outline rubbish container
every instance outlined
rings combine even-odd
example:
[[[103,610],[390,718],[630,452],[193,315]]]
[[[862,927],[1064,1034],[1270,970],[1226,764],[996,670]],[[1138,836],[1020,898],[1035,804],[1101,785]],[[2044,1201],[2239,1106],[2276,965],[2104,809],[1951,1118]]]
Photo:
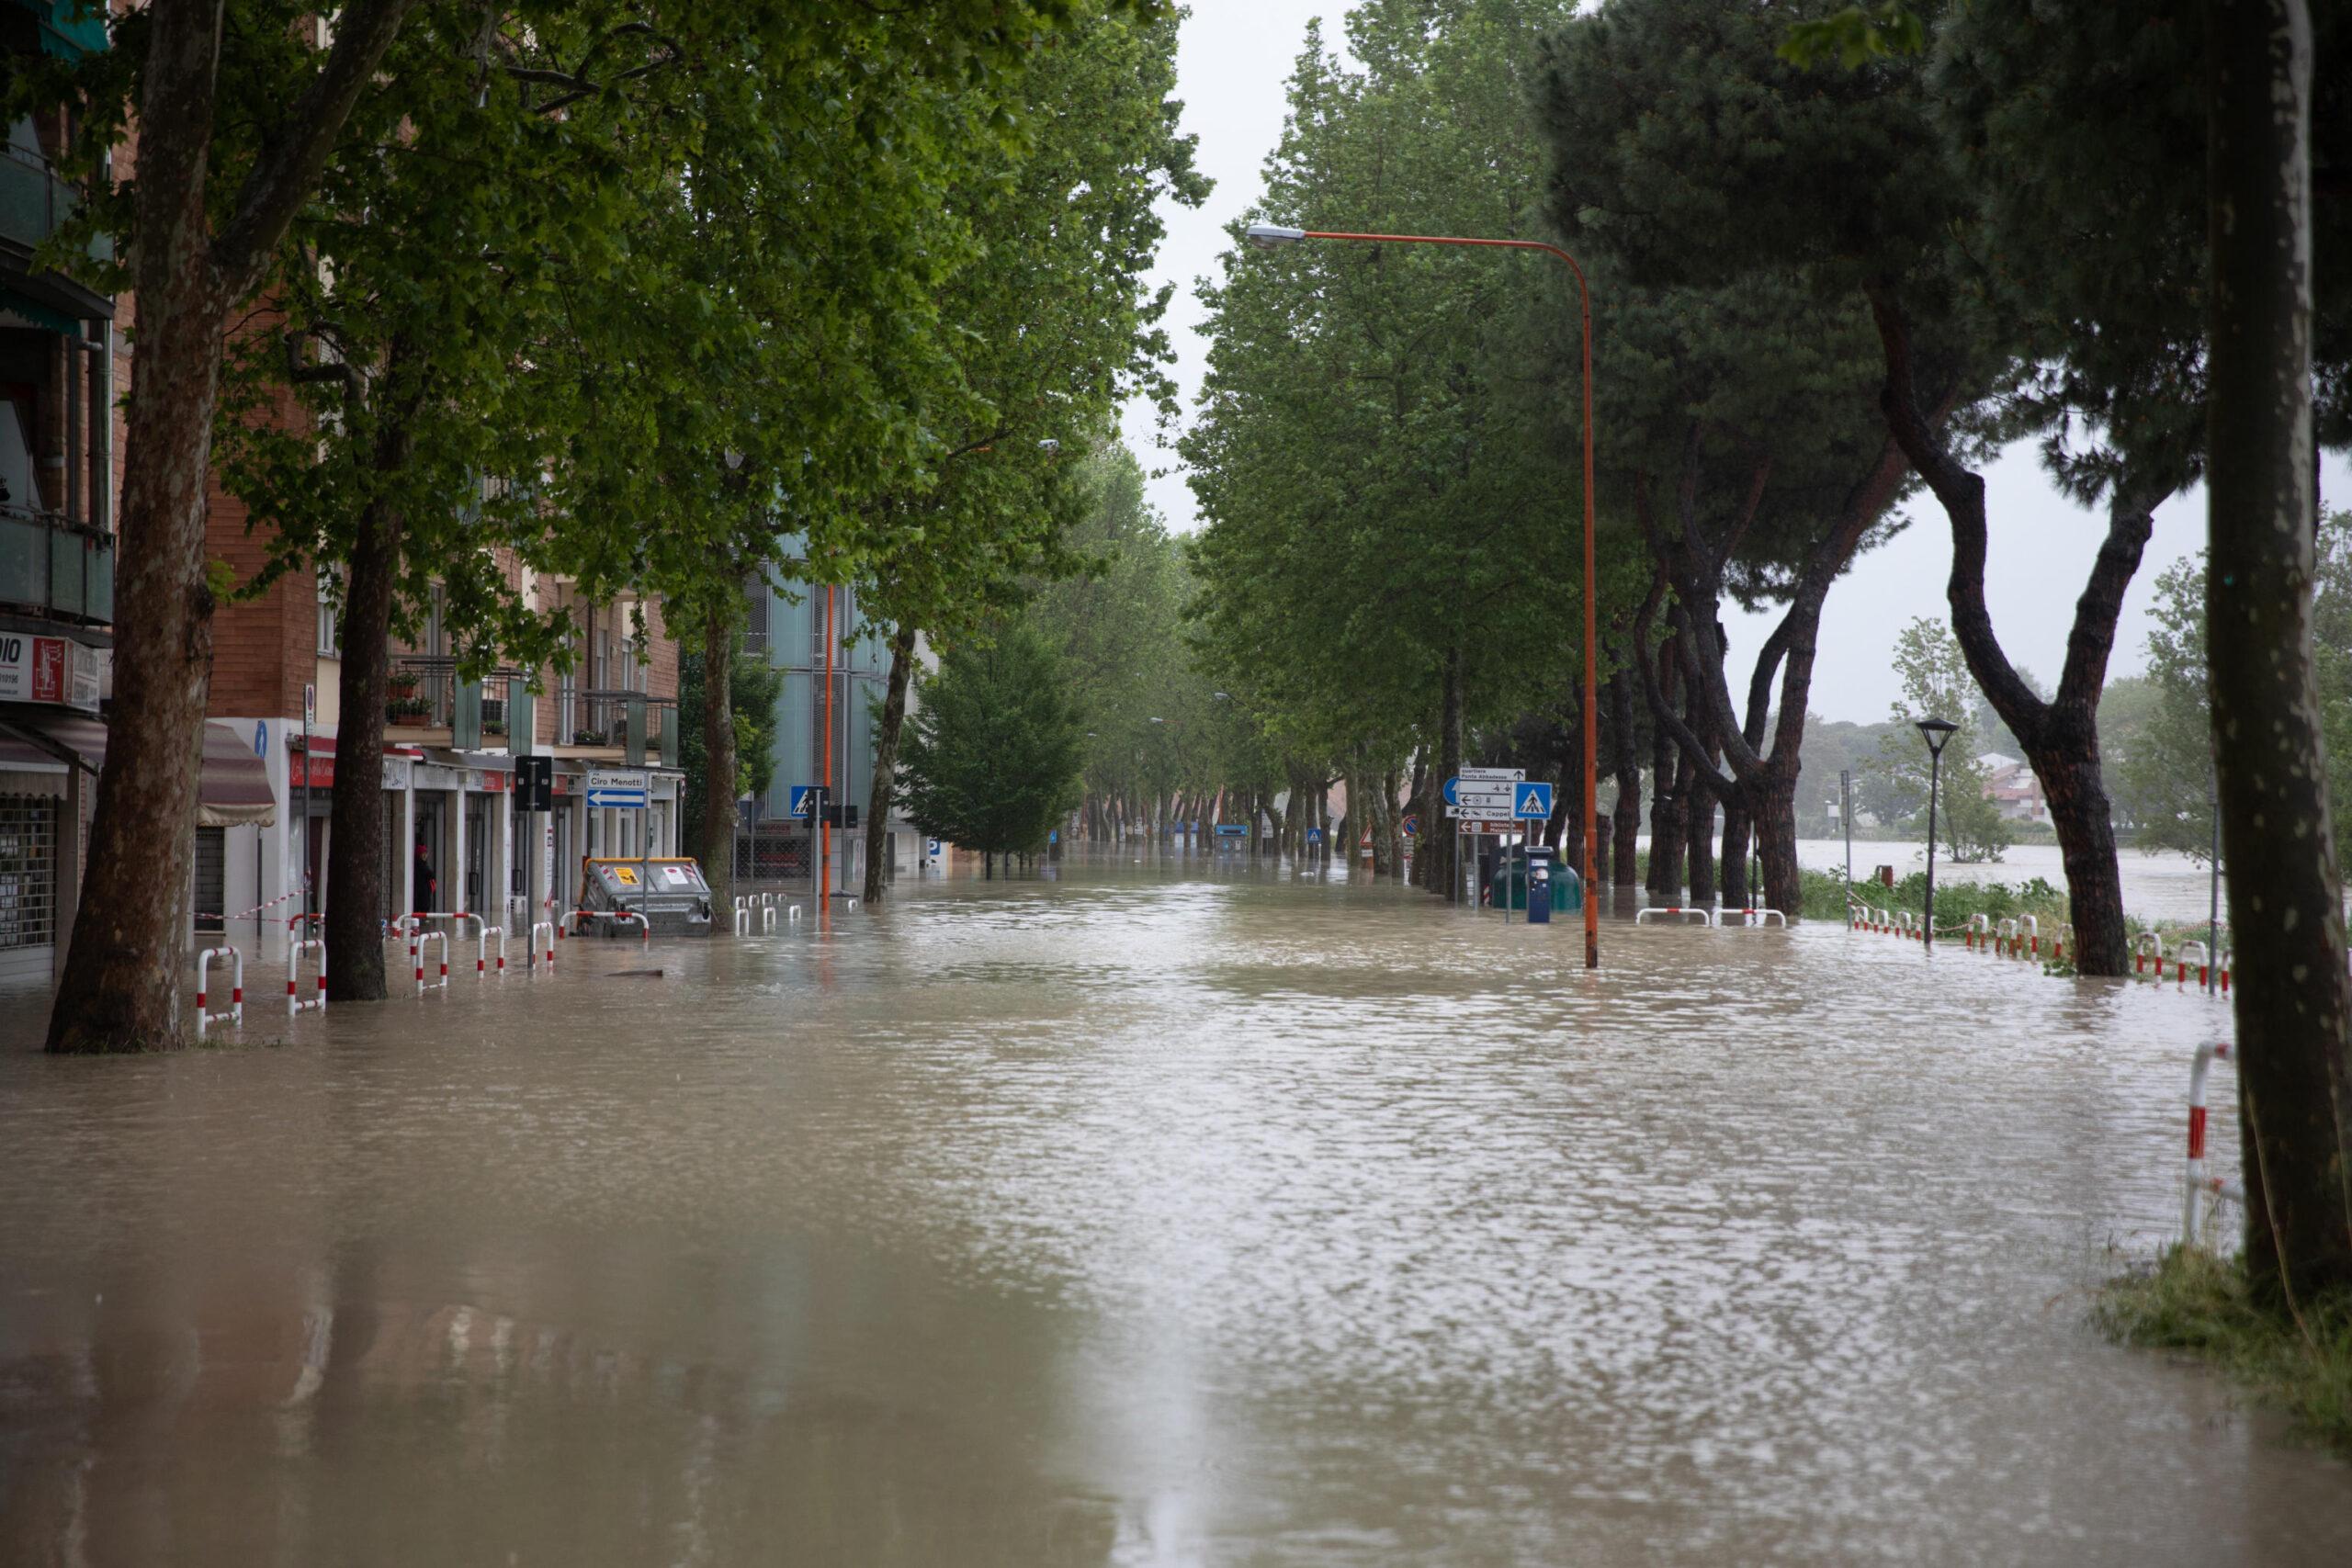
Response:
[[[1495,908],[1520,910],[1527,909],[1527,855],[1523,846],[1511,846],[1503,855],[1488,884],[1489,901]],[[1553,913],[1581,913],[1583,909],[1583,885],[1576,870],[1563,863],[1555,863],[1550,869],[1550,908]],[[1546,846],[1537,845],[1538,851],[1547,855],[1555,853]]]
[[[591,909],[629,910],[643,915],[653,936],[708,935],[712,928],[711,894],[695,860],[689,858],[616,859],[589,860],[585,907]],[[598,922],[614,934],[636,935],[635,931],[618,931],[616,922]]]

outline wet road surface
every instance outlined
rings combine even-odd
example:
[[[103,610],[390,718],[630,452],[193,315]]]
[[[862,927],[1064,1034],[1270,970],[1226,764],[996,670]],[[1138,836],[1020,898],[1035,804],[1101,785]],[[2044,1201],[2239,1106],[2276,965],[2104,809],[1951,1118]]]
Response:
[[[0,1563],[1455,1564],[1954,1562],[2343,1563],[2352,1560],[2352,1468],[2297,1445],[2206,1373],[2107,1346],[2085,1322],[2088,1291],[2175,1224],[2188,1053],[2224,1015],[2194,994],[2082,981],[1817,924],[1789,932],[1606,928],[1601,976],[1580,970],[1578,931],[1446,912],[1415,891],[1191,864],[1072,866],[1057,881],[930,884],[886,906],[743,941],[566,943],[560,972],[284,1021],[258,968],[242,1047],[118,1062],[38,1057],[39,998],[0,998]]]

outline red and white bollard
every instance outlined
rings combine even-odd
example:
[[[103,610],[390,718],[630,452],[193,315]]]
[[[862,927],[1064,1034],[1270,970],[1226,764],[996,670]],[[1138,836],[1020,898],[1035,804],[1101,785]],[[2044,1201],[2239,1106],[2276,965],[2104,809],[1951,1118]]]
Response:
[[[531,924],[529,935],[530,948],[543,950],[543,962],[550,973],[556,965],[556,954],[557,927],[553,921],[538,921]]]
[[[241,1027],[242,1020],[243,960],[241,953],[232,945],[204,949],[198,957],[197,1023],[196,1032],[198,1042],[205,1038],[209,1024],[214,1021],[225,1021]],[[231,961],[232,971],[232,989],[230,1008],[216,1013],[208,1011],[209,965],[218,956]]]
[[[448,942],[446,933],[435,931],[421,931],[413,939],[411,946],[414,979],[420,998],[427,989],[437,988],[447,989],[448,983]],[[441,946],[436,980],[429,984],[425,979],[426,961],[424,955],[425,944],[438,941]]]
[[[2200,1196],[2206,1193],[2243,1204],[2244,1191],[2236,1183],[2206,1175],[2207,1118],[2207,1081],[2211,1064],[2216,1060],[2233,1063],[2233,1053],[2228,1042],[2216,1042],[2199,1045],[2193,1059],[2188,1111],[2188,1154],[2184,1180],[2182,1246],[2193,1246],[2197,1244]]]

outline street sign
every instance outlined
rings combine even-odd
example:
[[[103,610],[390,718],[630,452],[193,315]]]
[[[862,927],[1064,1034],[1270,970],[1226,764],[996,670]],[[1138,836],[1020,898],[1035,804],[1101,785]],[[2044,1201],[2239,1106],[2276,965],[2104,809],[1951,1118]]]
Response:
[[[1306,829],[1306,841],[1310,844],[1319,844],[1323,840],[1323,829],[1316,827],[1311,827]]]
[[[553,802],[553,759],[548,756],[528,755],[514,758],[514,807],[526,813],[552,811]]]
[[[1479,768],[1464,767],[1458,775],[1464,783],[1521,783],[1525,781],[1526,773],[1524,768]]]
[[[1464,833],[1501,836],[1520,833],[1522,825],[1509,818],[1467,817],[1456,819],[1455,830]]]
[[[316,723],[316,683],[305,683],[303,690],[303,722],[306,728],[314,727]]]
[[[1417,836],[1419,829],[1419,814],[1408,814],[1403,818],[1400,827],[1401,833],[1408,837]]]
[[[1509,781],[1475,781],[1455,777],[1445,782],[1442,795],[1446,804],[1469,809],[1490,811],[1495,815],[1509,816],[1513,811],[1518,785]]]
[[[650,804],[650,779],[645,770],[620,769],[616,770],[590,770],[586,775],[585,802],[592,808],[617,808],[644,809]]]
[[[819,787],[811,784],[797,784],[789,786],[786,816],[795,818],[811,818]]]
[[[1218,823],[1215,829],[1216,836],[1222,838],[1245,838],[1248,833],[1247,825],[1238,823]]]
[[[254,729],[253,744],[256,755],[266,757],[267,753],[267,731],[266,722],[257,721]]]
[[[1547,820],[1553,810],[1553,786],[1550,783],[1538,783],[1518,784],[1511,815],[1521,820]]]
[[[942,852],[941,840],[936,838],[926,839],[926,853],[928,857],[934,860],[938,858]]]

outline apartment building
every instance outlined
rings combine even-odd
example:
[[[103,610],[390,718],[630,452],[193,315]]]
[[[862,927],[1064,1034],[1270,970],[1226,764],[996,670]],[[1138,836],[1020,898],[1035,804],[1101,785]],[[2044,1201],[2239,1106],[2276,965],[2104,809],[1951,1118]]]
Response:
[[[310,570],[286,574],[264,597],[226,607],[217,620],[210,714],[251,742],[277,809],[269,822],[199,830],[196,925],[277,950],[291,913],[323,907],[334,765],[352,743],[380,746],[386,802],[384,919],[410,910],[477,913],[514,932],[526,929],[526,891],[560,909],[578,902],[583,857],[676,853],[681,773],[676,749],[677,651],[654,599],[589,603],[567,578],[536,575],[502,552],[495,564],[527,604],[548,615],[568,610],[575,626],[569,668],[499,669],[468,679],[435,594],[414,637],[391,645],[385,712],[370,725],[355,724],[338,708],[343,648],[337,581]],[[243,507],[217,485],[208,520],[209,547],[245,575],[257,569],[266,542],[246,535]],[[554,758],[557,810],[536,822],[512,809],[515,757],[537,754]],[[640,784],[648,803],[642,810],[591,806],[589,784]],[[417,885],[421,859],[438,885],[432,897]]]
[[[0,986],[48,983],[60,967],[77,908],[96,774],[105,760],[114,615],[116,497],[121,483],[122,423],[115,406],[130,375],[129,306],[33,263],[36,252],[74,212],[81,192],[59,172],[59,161],[74,145],[75,128],[62,112],[12,123],[0,159]],[[44,0],[0,0],[0,55],[75,57],[107,47],[104,22]],[[266,810],[257,775],[227,730],[207,732],[199,811],[223,822]],[[131,152],[117,149],[118,168]]]

